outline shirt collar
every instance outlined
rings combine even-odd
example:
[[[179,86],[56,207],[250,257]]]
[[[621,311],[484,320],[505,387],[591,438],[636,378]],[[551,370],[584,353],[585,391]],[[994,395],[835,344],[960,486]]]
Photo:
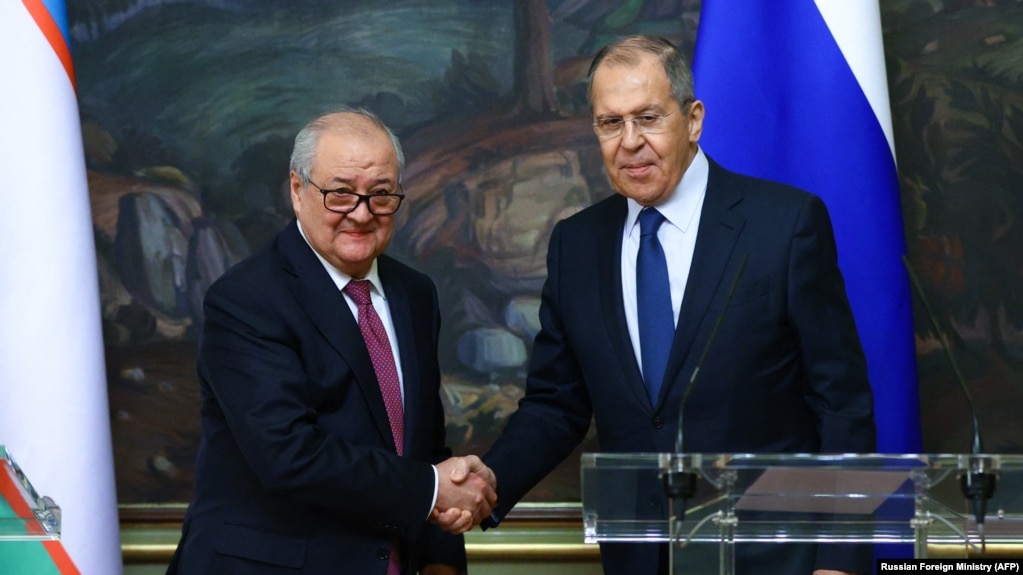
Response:
[[[322,265],[339,290],[343,290],[346,285],[354,278],[340,271],[319,254],[315,248],[310,244],[302,228],[301,223],[296,220],[300,234]],[[378,271],[377,261],[375,258],[372,263],[369,271],[363,279],[370,281],[373,288],[379,295],[383,296],[384,294]]]
[[[701,206],[706,190],[709,171],[709,163],[702,149],[698,147],[697,152],[674,191],[663,201],[655,206],[661,213],[667,221],[684,233],[688,233],[690,225]],[[627,235],[638,232],[638,216],[643,207],[630,197],[627,201],[628,210],[626,224]]]

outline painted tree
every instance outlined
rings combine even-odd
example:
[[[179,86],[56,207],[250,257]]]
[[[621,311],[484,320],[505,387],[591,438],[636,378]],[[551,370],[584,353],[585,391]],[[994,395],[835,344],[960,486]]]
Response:
[[[515,0],[514,5],[514,20],[517,40],[515,44],[513,102],[512,115],[539,117],[555,115],[558,111],[553,79],[553,60],[550,39],[550,15],[547,0]]]

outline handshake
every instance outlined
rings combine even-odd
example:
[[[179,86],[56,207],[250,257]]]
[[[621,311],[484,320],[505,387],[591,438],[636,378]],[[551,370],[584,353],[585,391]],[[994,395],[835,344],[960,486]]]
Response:
[[[470,530],[489,516],[497,501],[495,474],[475,455],[461,457],[452,457],[436,465],[439,483],[436,505],[430,516],[430,521],[447,531],[456,534],[460,534]]]

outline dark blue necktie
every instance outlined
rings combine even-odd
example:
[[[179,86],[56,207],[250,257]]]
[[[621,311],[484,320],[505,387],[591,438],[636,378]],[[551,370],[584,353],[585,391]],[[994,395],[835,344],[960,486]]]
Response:
[[[663,215],[654,208],[644,208],[639,216],[641,234],[636,269],[638,320],[643,376],[652,405],[657,403],[674,335],[674,318],[670,293],[670,286],[665,255],[657,236],[657,231],[664,219]]]

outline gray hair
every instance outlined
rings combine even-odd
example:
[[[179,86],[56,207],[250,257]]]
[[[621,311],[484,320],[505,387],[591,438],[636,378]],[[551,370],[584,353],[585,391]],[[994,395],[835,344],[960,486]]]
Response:
[[[620,38],[601,49],[594,58],[588,72],[589,85],[587,95],[592,108],[592,78],[598,67],[605,62],[612,65],[638,65],[643,54],[655,55],[661,63],[670,84],[671,95],[684,112],[689,103],[695,100],[694,87],[692,72],[688,64],[677,47],[665,38],[639,35]]]
[[[345,106],[334,111],[320,116],[310,121],[296,136],[290,162],[290,170],[296,172],[305,183],[310,183],[312,165],[320,137],[324,133],[332,130],[336,130],[348,125],[343,116],[356,116],[364,118],[382,130],[389,138],[394,148],[398,165],[398,182],[401,182],[405,167],[405,159],[399,139],[375,114],[363,108],[355,108]]]

